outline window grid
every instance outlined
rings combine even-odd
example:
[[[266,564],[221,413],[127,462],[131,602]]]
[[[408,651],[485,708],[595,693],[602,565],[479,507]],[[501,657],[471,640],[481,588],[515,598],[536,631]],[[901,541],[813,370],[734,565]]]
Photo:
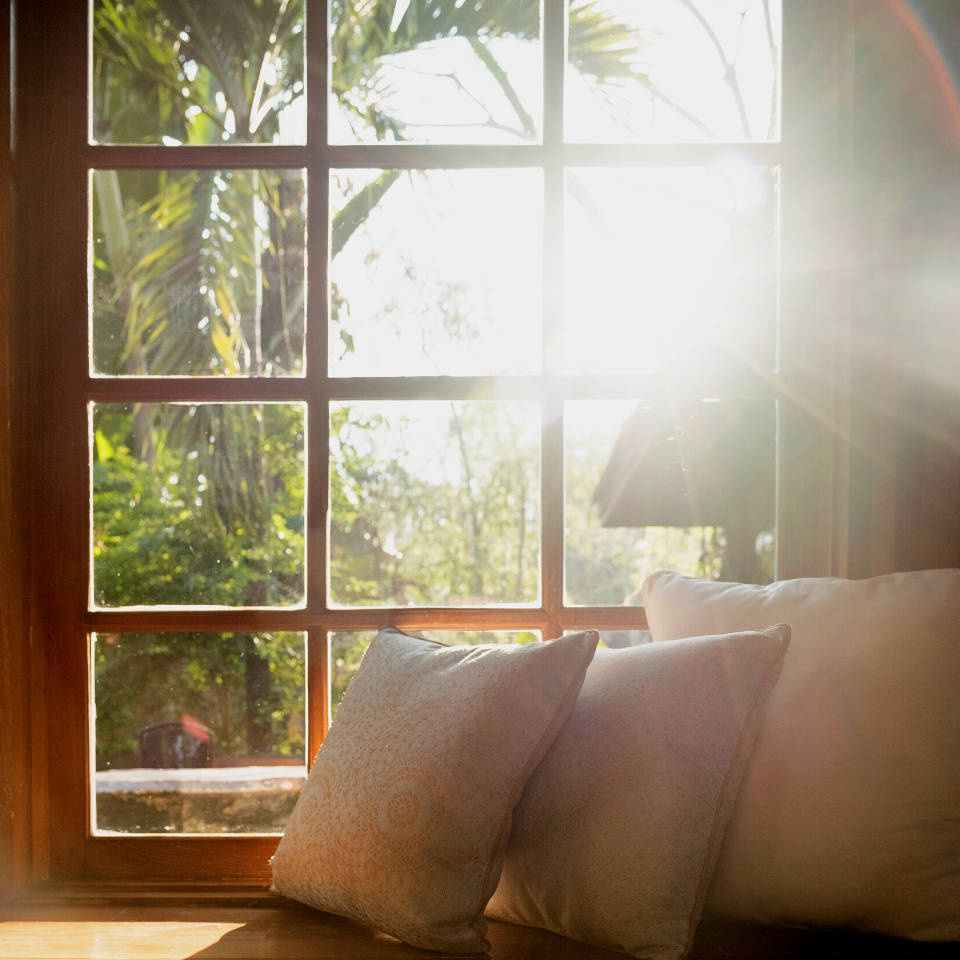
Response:
[[[645,612],[640,607],[569,607],[564,604],[564,495],[563,402],[572,399],[775,396],[778,375],[759,372],[688,378],[645,376],[561,376],[549,370],[549,344],[563,329],[563,272],[564,168],[578,166],[699,166],[716,160],[719,144],[564,144],[563,139],[563,82],[566,65],[566,0],[543,0],[544,103],[542,144],[491,147],[396,144],[333,146],[326,144],[328,61],[325,0],[306,0],[308,138],[306,146],[236,145],[173,148],[159,145],[91,145],[84,148],[87,169],[265,169],[307,169],[307,303],[304,376],[285,379],[87,376],[83,402],[162,402],[301,401],[307,404],[306,601],[302,608],[260,609],[194,607],[87,610],[82,620],[87,631],[204,630],[301,630],[307,633],[308,687],[308,761],[314,757],[326,730],[329,713],[328,633],[335,630],[373,630],[389,623],[407,629],[539,629],[546,640],[568,629],[646,628]],[[484,167],[541,167],[544,172],[542,375],[538,376],[333,378],[328,376],[328,198],[330,169],[360,167],[416,169]],[[327,604],[328,578],[329,402],[339,400],[478,399],[495,397],[539,401],[542,412],[541,459],[541,606],[330,609]],[[94,872],[134,870],[126,855],[114,855],[115,845],[150,844],[150,838],[95,838]],[[246,861],[264,841],[253,838],[212,837],[222,855]],[[738,150],[762,166],[778,166],[782,159],[780,143],[738,144]],[[163,844],[190,849],[191,838],[163,837]]]

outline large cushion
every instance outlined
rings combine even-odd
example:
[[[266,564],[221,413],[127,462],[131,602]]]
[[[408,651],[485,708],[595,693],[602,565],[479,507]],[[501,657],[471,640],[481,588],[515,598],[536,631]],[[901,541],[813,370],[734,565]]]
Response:
[[[655,642],[704,633],[753,628],[776,619],[791,623],[794,635],[780,682],[769,701],[764,723],[730,826],[707,908],[740,919],[870,931],[923,940],[960,939],[960,570],[942,570],[900,574],[859,581],[820,579],[785,581],[763,587],[700,581],[671,574],[654,574],[643,584],[647,615]]]
[[[498,881],[513,810],[528,777],[570,714],[599,638],[594,630],[548,642],[523,645],[449,647],[384,629],[370,644],[306,781],[273,861],[273,888],[290,898],[364,922],[415,946],[450,952],[483,952],[489,949],[483,910]]]
[[[573,714],[529,781],[517,809],[500,884],[486,911],[489,917],[547,929],[577,939],[653,960],[679,960],[689,951],[725,827],[756,732],[760,708],[778,676],[790,629],[781,625],[766,631],[596,652]]]

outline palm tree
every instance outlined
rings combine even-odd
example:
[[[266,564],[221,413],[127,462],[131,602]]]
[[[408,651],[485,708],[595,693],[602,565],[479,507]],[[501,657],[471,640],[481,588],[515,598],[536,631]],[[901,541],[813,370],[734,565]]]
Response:
[[[220,173],[208,170],[183,173],[145,171],[95,173],[95,291],[94,356],[102,372],[137,374],[229,373],[280,374],[297,372],[302,361],[303,318],[303,181],[298,171]],[[93,135],[99,142],[239,143],[272,142],[282,134],[281,113],[302,93],[304,78],[304,0],[96,0],[93,35]],[[498,121],[473,89],[463,91],[487,112],[482,125],[522,142],[537,137],[536,123],[497,57],[497,41],[533,41],[540,35],[540,0],[331,0],[333,91],[342,114],[363,138],[402,140],[418,135],[394,103],[394,79],[405,54],[426,51],[453,36],[464,40],[512,109],[513,122]],[[570,0],[568,62],[592,86],[609,112],[623,120],[623,91],[639,87],[709,133],[705,124],[659,90],[644,70],[643,53],[649,39],[614,13],[609,0]],[[400,172],[391,169],[356,194],[333,216],[331,257],[335,257],[396,182]],[[228,438],[233,432],[178,416],[164,426],[167,443],[185,442],[190,431]],[[137,455],[149,456],[153,440],[150,425],[133,418]],[[210,500],[231,506],[218,519],[230,527],[244,498],[225,494]],[[675,0],[686,6],[716,40],[693,0]],[[724,74],[738,104],[742,104],[734,70]],[[239,518],[249,523],[258,513],[254,497]],[[208,476],[232,475],[207,463]],[[771,43],[769,0],[762,0]],[[457,76],[441,76],[448,82],[465,86]]]

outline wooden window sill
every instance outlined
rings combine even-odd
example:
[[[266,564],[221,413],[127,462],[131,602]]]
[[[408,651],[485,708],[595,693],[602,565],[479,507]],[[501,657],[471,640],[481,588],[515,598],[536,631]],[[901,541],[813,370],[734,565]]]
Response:
[[[35,887],[17,901],[0,904],[0,960],[127,960],[182,960],[193,957],[245,960],[306,960],[404,960],[438,958],[441,954],[416,949],[362,925],[308,908],[270,893],[267,887],[236,883],[82,883]],[[956,944],[919,944],[879,937],[741,925],[704,921],[700,926],[690,958],[737,960],[827,957],[956,958]],[[546,932],[505,923],[490,922],[491,960],[611,960],[624,955],[585,945]]]

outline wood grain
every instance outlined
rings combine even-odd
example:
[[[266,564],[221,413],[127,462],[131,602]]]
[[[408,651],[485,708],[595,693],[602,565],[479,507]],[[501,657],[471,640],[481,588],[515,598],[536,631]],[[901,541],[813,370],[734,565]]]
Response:
[[[385,626],[420,630],[437,629],[458,630],[482,629],[499,630],[543,629],[550,618],[564,629],[646,629],[646,613],[642,607],[521,607],[493,606],[485,608],[468,607],[426,608],[392,607],[321,610],[317,612],[301,609],[290,610],[183,608],[179,609],[133,608],[93,611],[84,616],[84,625],[91,631],[108,632],[166,630],[209,630],[218,631],[241,630],[307,630],[321,628],[335,630],[375,630]],[[558,635],[547,633],[546,638]]]
[[[279,836],[168,836],[88,837],[84,844],[84,861],[82,874],[90,878],[134,881],[142,879],[241,880],[269,883],[271,876],[269,862],[279,842]]]
[[[718,156],[716,144],[565,144],[562,137],[563,58],[548,65],[543,143],[502,147],[325,144],[326,0],[308,0],[309,145],[170,149],[87,145],[87,4],[77,0],[17,4],[18,83],[14,86],[15,271],[11,269],[11,194],[0,195],[0,896],[35,878],[56,877],[266,877],[275,838],[90,838],[87,631],[289,629],[310,631],[311,752],[325,730],[327,630],[409,629],[540,629],[547,639],[564,629],[643,629],[648,625],[642,607],[572,608],[562,605],[562,402],[582,398],[777,396],[781,398],[779,576],[837,573],[849,493],[838,483],[850,420],[837,408],[836,340],[850,305],[843,298],[841,135],[846,119],[844,9],[836,0],[785,4],[783,144],[742,145]],[[783,372],[697,378],[562,376],[550,371],[551,338],[562,326],[562,248],[558,242],[565,166],[702,165],[738,161],[746,154],[763,167],[783,164]],[[86,242],[88,229],[88,167],[307,167],[310,193],[307,377],[286,380],[109,379],[88,376]],[[326,375],[327,177],[332,166],[479,167],[493,165],[544,168],[553,219],[546,221],[544,377],[493,378],[331,378]],[[90,400],[302,400],[309,403],[308,602],[304,610],[145,610],[89,611],[89,446],[85,404]],[[544,402],[543,486],[543,604],[537,608],[326,610],[327,403],[330,399],[520,397]],[[919,426],[890,438],[890,410],[878,420],[879,445],[896,472],[882,476],[862,531],[885,570],[895,529],[900,567],[960,562],[956,390],[951,380],[941,393],[910,386],[910,413]],[[182,929],[195,951],[234,950],[209,956],[261,956],[270,943],[331,943],[318,956],[405,956],[397,945],[354,930],[347,935],[340,921],[296,920],[297,913],[259,914],[223,931],[217,925],[234,923],[217,915]],[[146,939],[162,952],[168,918],[126,920],[94,937],[60,926],[55,938],[37,948],[120,956],[134,940],[128,921],[158,924]],[[500,956],[587,956],[581,949],[511,931],[496,935]],[[33,956],[19,949],[50,932],[35,927],[0,927],[1,957]],[[562,53],[564,8],[559,0],[547,0],[544,48]],[[903,415],[903,395],[891,387],[883,396]],[[0,70],[8,78],[8,44],[0,33]],[[10,183],[10,156],[0,158],[0,182]],[[0,95],[0,129],[8,120],[9,96]],[[0,1],[0,20],[9,29],[9,0]]]
[[[36,833],[49,839],[50,869],[66,876],[82,868],[83,840],[89,824],[87,646],[81,616],[87,600],[89,546],[87,413],[82,388],[87,372],[87,284],[85,252],[87,236],[87,175],[83,153],[88,128],[84,101],[87,81],[86,42],[87,12],[84,4],[58,3],[55,11],[43,5],[17,5],[15,46],[17,50],[15,169],[17,188],[18,323],[25,339],[26,373],[30,386],[28,417],[30,476],[31,626],[47,654],[34,679],[33,697],[48,704],[46,740],[57,749],[56,757],[35,756],[36,767],[44,767],[37,786],[47,780],[49,788],[33,811],[47,810],[56,830],[35,822]]]
[[[192,957],[228,960],[424,960],[452,956],[416,949],[368,927],[310,909],[259,890],[238,888],[229,900],[212,898],[213,892],[182,894],[154,890],[153,896],[99,897],[92,890],[86,895],[0,908],[0,960],[185,960]],[[691,954],[692,960],[755,960],[759,958],[872,957],[902,960],[944,960],[955,955],[955,945],[914,943],[860,935],[784,929],[702,921]],[[540,930],[498,922],[489,922],[490,960],[613,960],[624,955],[584,944]]]
[[[0,158],[0,248],[0,585],[0,771],[0,896],[0,900],[22,888],[28,879],[30,798],[29,751],[29,636],[26,603],[26,542],[22,503],[24,486],[22,445],[23,439],[22,401],[18,403],[24,372],[17,327],[14,322],[12,280],[13,235],[12,231],[11,154],[3,149]],[[10,1],[0,2],[0,130],[10,130]]]

